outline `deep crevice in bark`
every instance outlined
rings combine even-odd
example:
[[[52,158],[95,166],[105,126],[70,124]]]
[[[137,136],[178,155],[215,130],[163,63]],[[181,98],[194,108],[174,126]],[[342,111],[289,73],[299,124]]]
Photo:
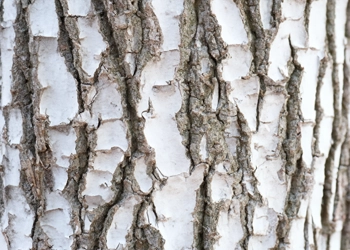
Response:
[[[294,69],[286,86],[286,89],[289,96],[286,107],[287,114],[286,118],[287,122],[286,131],[286,136],[283,142],[283,149],[285,153],[286,160],[286,164],[285,169],[287,175],[293,175],[297,167],[297,160],[300,159],[301,151],[301,146],[300,142],[301,134],[300,128],[301,116],[302,116],[300,108],[300,84],[302,79],[303,69],[300,64],[296,62],[295,53],[294,48],[290,45],[292,52],[293,63]]]
[[[281,2],[283,2],[283,0],[273,0],[271,14],[272,19],[271,24],[274,28],[278,29],[278,27],[281,21],[282,10],[281,6]]]
[[[59,22],[59,28],[58,47],[59,51],[62,55],[64,57],[67,68],[77,82],[77,97],[79,108],[79,113],[82,113],[84,110],[84,101],[82,97],[82,83],[80,78],[79,73],[74,64],[73,42],[66,28],[66,24],[63,6],[61,0],[55,0],[56,10]]]
[[[265,33],[261,20],[259,5],[259,0],[253,0],[247,2],[243,1],[246,18],[250,30],[251,38],[251,44],[250,49],[252,53],[253,57],[253,62],[254,66],[253,73],[257,74],[259,78],[260,89],[258,101],[256,111],[256,131],[260,130],[259,129],[260,121],[260,111],[262,103],[266,90],[266,82],[268,82],[267,75],[268,68],[269,62],[269,46],[270,46],[268,37],[270,32]]]
[[[255,207],[262,204],[262,197],[258,191],[256,186],[258,182],[254,174],[254,171],[251,165],[250,159],[251,157],[251,149],[250,147],[251,139],[249,127],[246,120],[245,120],[244,116],[238,108],[236,105],[237,111],[237,119],[240,132],[239,144],[237,142],[237,157],[239,168],[237,174],[240,178],[240,183],[243,187],[243,193],[240,198],[241,202],[241,207],[245,207],[241,212],[241,217],[242,225],[244,228],[244,237],[240,240],[240,244],[243,249],[248,249],[249,242],[250,236],[254,235],[253,234],[253,218]],[[248,188],[243,184],[243,180],[245,177],[250,178],[253,180],[250,184],[252,184],[254,188],[254,193],[249,195]]]
[[[86,126],[80,126],[76,128],[77,139],[76,144],[76,156],[73,161],[69,168],[68,173],[68,180],[66,185],[62,193],[68,201],[69,200],[73,205],[72,208],[72,225],[73,232],[77,231],[74,235],[74,244],[76,249],[82,248],[83,242],[82,231],[84,227],[84,222],[81,217],[83,206],[81,201],[80,192],[79,192],[81,184],[83,181],[84,174],[86,174],[88,170],[88,166],[89,158],[91,152],[89,144],[89,137],[86,130]],[[75,230],[77,226],[79,229]]]
[[[304,69],[302,67],[297,61],[295,48],[292,45],[290,39],[289,40],[291,51],[293,71],[288,82],[287,81],[286,89],[289,97],[286,104],[286,126],[285,137],[282,143],[283,150],[285,159],[286,159],[285,170],[286,174],[291,178],[291,182],[287,196],[284,209],[285,213],[284,217],[278,222],[277,230],[279,239],[278,242],[278,246],[282,248],[290,244],[290,240],[288,236],[290,233],[292,220],[297,219],[297,215],[302,199],[305,199],[312,183],[311,178],[312,169],[307,169],[302,159],[301,136],[301,130],[300,126],[303,121],[301,110],[300,97],[300,86],[302,79]],[[308,228],[304,228],[304,235],[306,231]],[[304,224],[307,225],[305,220]]]
[[[111,202],[103,205],[98,208],[98,213],[96,210],[96,216],[91,224],[89,234],[90,241],[89,242],[88,249],[98,249],[102,248],[102,249],[106,248],[106,244],[103,239],[106,232],[106,227],[111,225],[108,222],[113,215],[110,214],[113,207],[122,201],[124,192],[124,182],[126,178],[126,173],[125,169],[126,167],[124,164],[128,162],[130,158],[126,158],[124,162],[118,166],[117,171],[120,172],[116,174],[120,177],[118,182],[114,182],[115,195]]]
[[[308,32],[309,28],[309,20],[310,16],[311,4],[313,1],[314,0],[306,0],[306,2],[304,12],[304,26],[306,31]]]

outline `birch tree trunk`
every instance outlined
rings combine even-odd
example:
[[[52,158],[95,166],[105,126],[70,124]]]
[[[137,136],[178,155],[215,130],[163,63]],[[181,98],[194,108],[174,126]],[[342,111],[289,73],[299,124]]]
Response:
[[[1,220],[0,249],[119,249],[163,249],[167,250],[194,249],[297,249],[350,249],[350,215],[349,184],[350,170],[349,97],[350,8],[346,0],[56,0],[0,0],[1,31],[1,108],[0,119],[1,143],[0,216]]]

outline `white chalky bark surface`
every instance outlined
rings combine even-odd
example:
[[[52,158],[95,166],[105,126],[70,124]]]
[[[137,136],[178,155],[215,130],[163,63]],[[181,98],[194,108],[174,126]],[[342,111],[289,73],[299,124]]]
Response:
[[[15,2],[14,0],[3,0],[3,19],[1,25],[1,30],[0,34],[1,38],[1,47],[0,45],[1,53],[1,83],[2,81],[1,88],[1,103],[2,107],[9,105],[12,99],[11,93],[12,79],[11,69],[12,65],[14,52],[13,51],[15,35],[13,24],[14,24],[17,13]]]
[[[164,249],[191,249],[193,242],[193,218],[192,213],[195,207],[195,202],[196,192],[203,179],[203,175],[206,170],[206,165],[197,166],[190,176],[186,173],[170,177],[167,181],[167,185],[162,188],[156,186],[152,197],[158,217],[157,225],[152,225],[159,230],[165,240]],[[175,235],[174,232],[178,232]]]
[[[78,107],[76,91],[76,83],[72,75],[67,70],[64,62],[64,58],[60,56],[57,50],[57,40],[54,38],[40,38],[38,56],[39,63],[38,72],[38,80],[42,87],[42,94],[40,104],[40,113],[49,117],[50,125],[53,126],[68,124],[75,116],[78,110]],[[50,101],[52,100],[57,100],[54,102]]]
[[[348,107],[348,89],[349,45],[346,37],[348,0],[285,0],[280,3],[270,0],[254,2],[225,0],[191,1],[176,0],[122,1],[73,0],[47,1],[43,0],[27,1],[3,0],[0,6],[0,80],[1,88],[0,133],[1,142],[0,159],[1,180],[0,185],[0,248],[9,250],[45,248],[60,249],[137,249],[142,244],[151,249],[274,249],[340,249],[345,247],[347,222],[348,148],[349,115],[343,109]]]

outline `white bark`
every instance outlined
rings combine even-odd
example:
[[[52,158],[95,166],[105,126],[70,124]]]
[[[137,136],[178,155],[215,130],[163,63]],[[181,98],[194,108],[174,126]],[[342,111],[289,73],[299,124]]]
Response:
[[[119,0],[115,1],[81,0],[2,0],[0,6],[1,105],[0,120],[1,141],[0,222],[0,249],[168,249],[348,249],[350,228],[348,193],[350,167],[349,106],[350,100],[348,26],[349,4],[347,0],[234,0]]]

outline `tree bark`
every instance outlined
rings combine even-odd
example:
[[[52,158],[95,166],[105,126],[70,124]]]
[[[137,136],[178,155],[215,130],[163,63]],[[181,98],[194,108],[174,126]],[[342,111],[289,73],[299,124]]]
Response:
[[[0,114],[1,148],[0,209],[0,249],[16,250],[21,249],[167,249],[250,249],[350,249],[350,225],[349,180],[350,176],[349,69],[350,4],[346,0],[48,0],[0,0],[1,109]]]

